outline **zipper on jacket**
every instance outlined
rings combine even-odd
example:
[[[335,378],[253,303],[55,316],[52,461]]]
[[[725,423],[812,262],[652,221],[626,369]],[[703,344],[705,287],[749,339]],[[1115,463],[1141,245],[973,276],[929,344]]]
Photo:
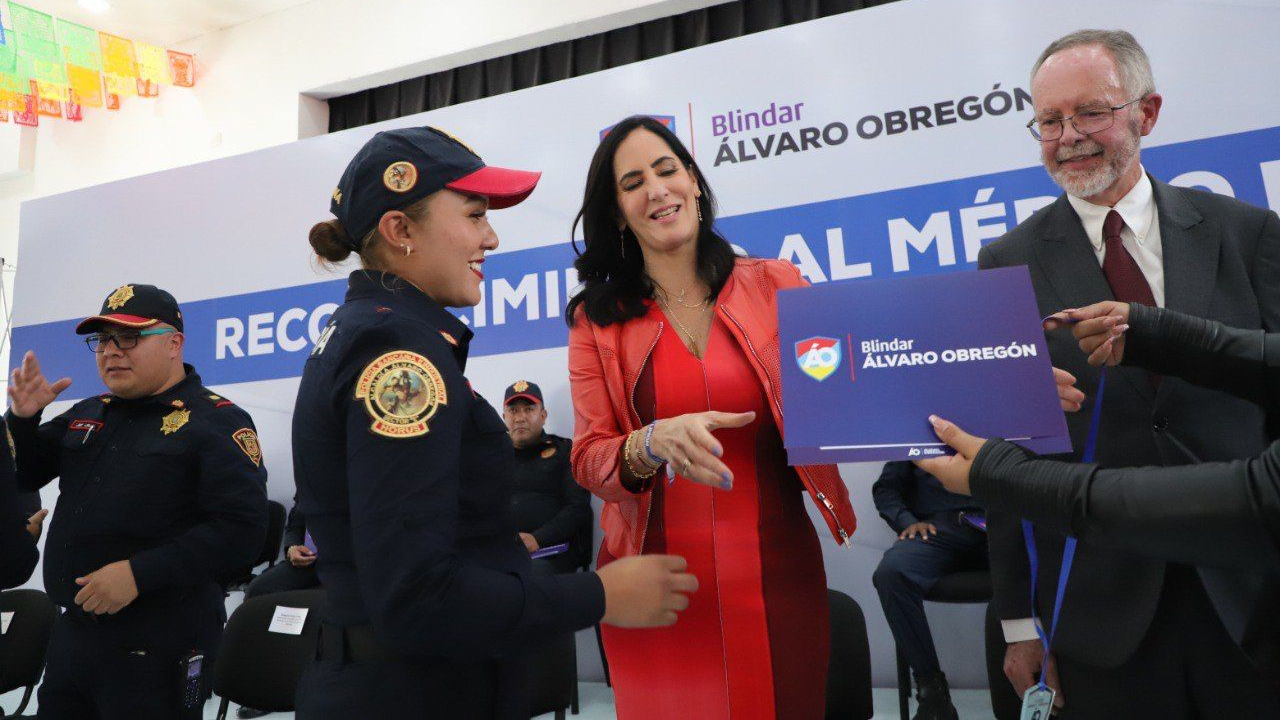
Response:
[[[636,383],[629,394],[629,400],[634,416],[638,422],[642,422],[635,404],[635,393],[641,376],[654,350],[664,328],[664,323],[660,321],[658,325],[658,330],[639,367],[636,378]],[[653,501],[652,494],[646,508],[646,515],[642,531],[641,542],[636,554],[642,554],[645,541],[647,537],[647,533]],[[655,485],[660,481],[654,480]],[[652,493],[654,489],[652,487],[650,491]]]
[[[821,491],[816,491],[810,486],[810,490],[826,509],[828,514],[836,528],[843,544],[849,546],[849,535],[841,524],[833,504]],[[745,340],[750,351],[755,358],[760,367],[765,367],[763,362],[754,348],[749,336],[741,324],[724,306],[720,304],[719,309],[734,323]],[[777,398],[772,382],[770,380],[769,385],[770,397],[773,401],[779,418],[783,417],[781,405]],[[803,474],[797,468],[797,474],[803,478]]]

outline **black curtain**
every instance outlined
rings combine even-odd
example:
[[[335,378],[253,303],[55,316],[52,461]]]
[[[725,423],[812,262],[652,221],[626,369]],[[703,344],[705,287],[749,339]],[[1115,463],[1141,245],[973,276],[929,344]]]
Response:
[[[330,99],[329,132],[336,131],[417,113],[604,70],[703,45],[875,5],[886,4],[895,0],[740,0],[569,41],[562,42]]]

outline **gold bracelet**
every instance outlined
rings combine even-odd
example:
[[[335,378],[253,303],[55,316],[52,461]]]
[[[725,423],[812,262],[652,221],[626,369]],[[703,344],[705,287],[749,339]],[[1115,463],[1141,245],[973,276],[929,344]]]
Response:
[[[649,478],[656,474],[659,468],[655,467],[643,472],[638,469],[632,459],[637,431],[633,431],[627,437],[624,443],[623,450],[623,458],[629,472],[637,479],[644,480]]]

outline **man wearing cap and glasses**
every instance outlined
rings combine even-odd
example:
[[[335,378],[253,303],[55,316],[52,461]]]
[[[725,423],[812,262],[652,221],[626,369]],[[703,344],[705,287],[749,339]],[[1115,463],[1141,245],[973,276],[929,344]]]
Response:
[[[1031,89],[1036,116],[1027,124],[1048,173],[1066,193],[978,253],[980,268],[1028,265],[1042,317],[1109,299],[1164,307],[1246,328],[1280,330],[1280,224],[1275,214],[1220,195],[1170,186],[1148,175],[1140,163],[1140,140],[1154,130],[1162,105],[1146,53],[1131,34],[1123,31],[1081,30],[1050,43],[1032,69]],[[1016,517],[990,512],[989,538],[994,597],[1008,646],[1003,668],[1019,694],[1031,687],[1041,669],[1068,715],[1083,717],[1178,717],[1215,712],[1225,717],[1271,717],[1272,701],[1211,603],[1196,569],[1181,564],[1154,562],[1080,542],[1061,603],[1060,625],[1048,657],[1028,612],[1031,576],[1027,543]],[[1137,368],[1108,369],[1096,458],[1103,467],[1170,465],[1250,457],[1263,451],[1268,441],[1268,417],[1256,405],[1170,377],[1159,378]],[[1038,615],[1049,632],[1065,538],[1036,529]],[[1052,363],[1075,376],[1090,405],[1099,387],[1099,369],[1088,366],[1068,328],[1047,334]],[[1077,455],[1085,447],[1091,413],[1079,411],[1066,417]],[[1235,588],[1233,603],[1248,608],[1248,600]]]
[[[23,490],[36,490],[58,476],[60,492],[44,552],[45,591],[63,610],[54,627],[38,701],[41,718],[200,718],[225,616],[221,584],[254,563],[266,534],[266,474],[253,422],[247,413],[203,386],[194,368],[183,363],[183,317],[172,295],[151,285],[127,284],[111,292],[99,313],[76,326],[92,353],[108,393],[80,401],[54,419],[41,423],[42,410],[72,383],[66,377],[50,384],[31,351],[11,374],[8,420],[15,446],[18,483]]]
[[[590,528],[592,517],[589,492],[572,478],[569,456],[572,440],[544,432],[547,414],[539,385],[520,379],[505,390],[503,404],[503,414],[515,451],[516,466],[511,506],[520,537],[529,553],[550,553],[535,560],[534,567],[543,567],[552,572],[572,572],[589,559],[590,547],[582,547],[585,531]]]

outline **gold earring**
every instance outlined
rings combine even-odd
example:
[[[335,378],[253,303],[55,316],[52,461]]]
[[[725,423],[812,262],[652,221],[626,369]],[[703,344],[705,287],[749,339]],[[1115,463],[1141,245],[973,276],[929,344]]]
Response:
[[[701,209],[700,201],[696,199],[695,200],[698,221],[700,224],[703,220],[703,217]]]
[[[412,251],[412,247],[405,244],[400,245],[404,249],[405,257],[409,257]]]
[[[620,254],[623,259],[625,259],[625,228],[619,228],[620,246]]]

